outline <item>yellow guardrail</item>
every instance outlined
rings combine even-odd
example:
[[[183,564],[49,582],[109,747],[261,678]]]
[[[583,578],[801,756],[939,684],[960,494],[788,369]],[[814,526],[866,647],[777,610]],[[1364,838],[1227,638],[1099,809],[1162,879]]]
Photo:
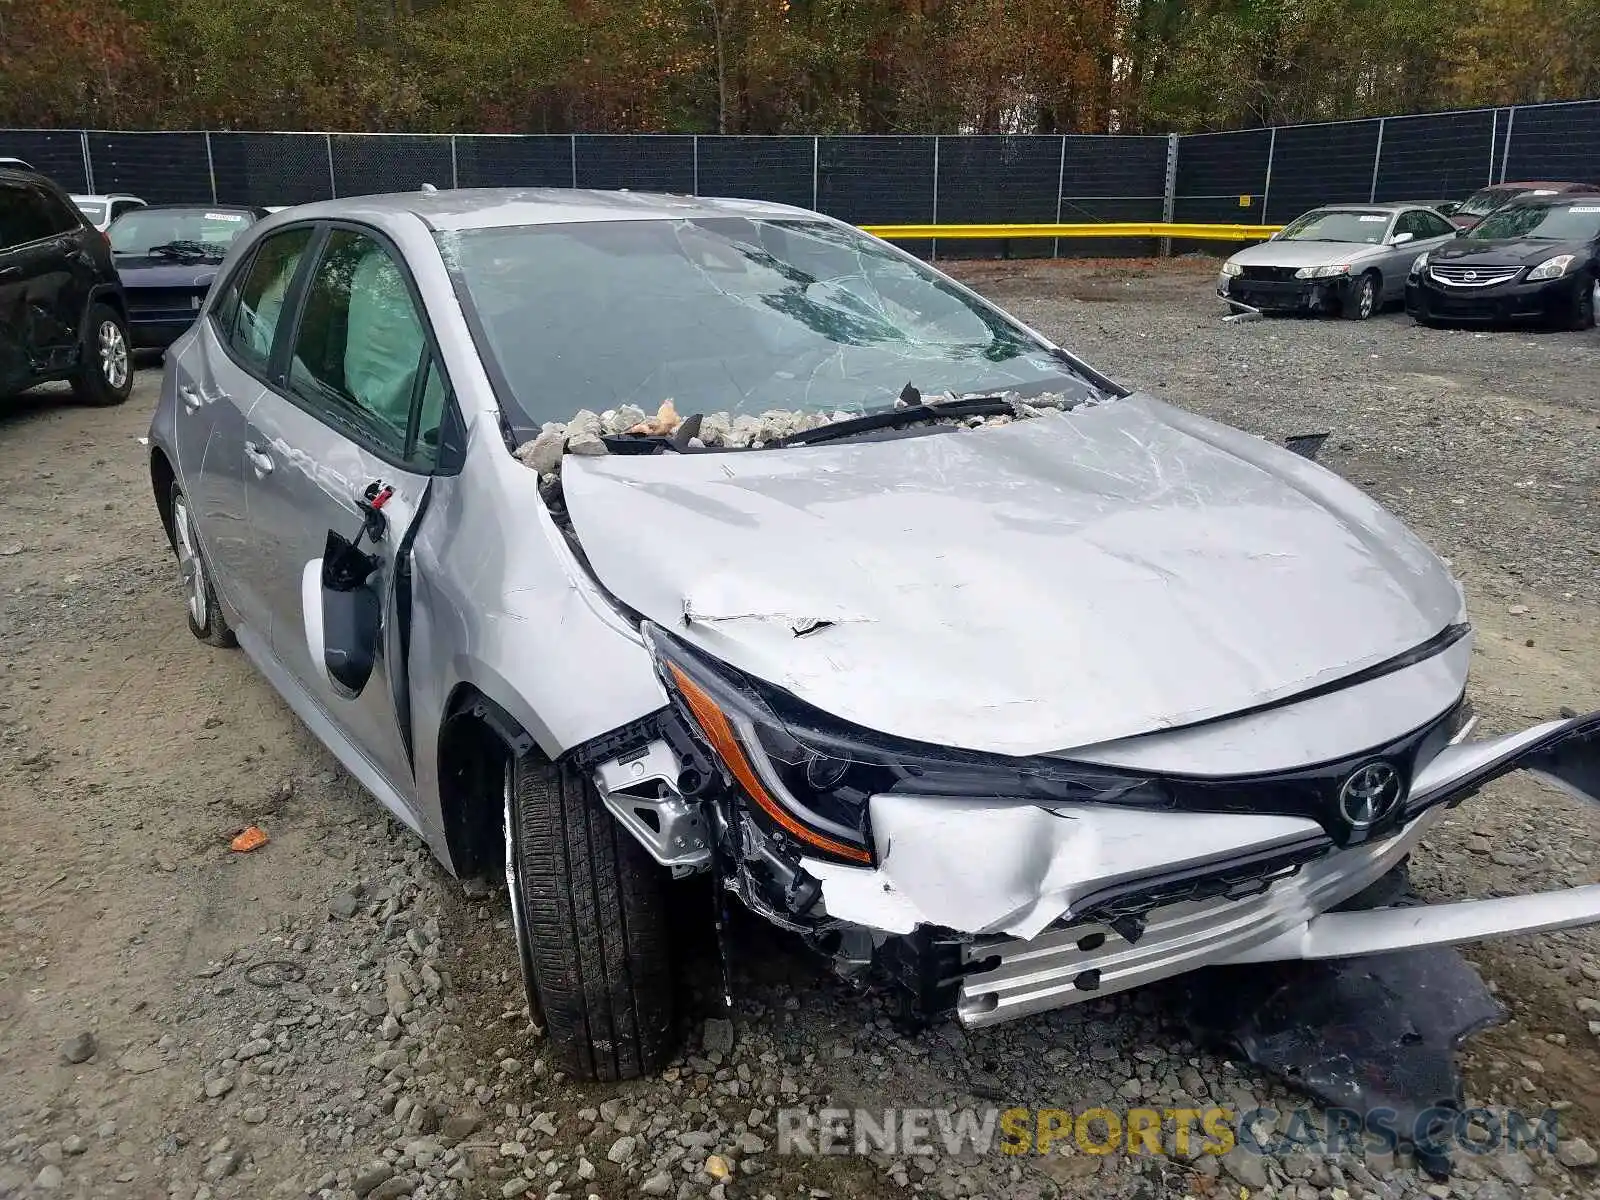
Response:
[[[1151,237],[1201,240],[1264,241],[1283,226],[1148,222],[1129,223],[1001,224],[870,225],[861,227],[868,233],[888,240],[927,239],[1096,238]]]

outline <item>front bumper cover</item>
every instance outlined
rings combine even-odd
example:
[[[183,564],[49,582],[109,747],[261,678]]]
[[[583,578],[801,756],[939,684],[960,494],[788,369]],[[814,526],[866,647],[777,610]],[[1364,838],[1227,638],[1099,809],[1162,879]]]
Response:
[[[1268,279],[1219,275],[1217,294],[1223,300],[1247,305],[1265,312],[1335,312],[1340,310],[1349,292],[1350,275],[1334,276],[1312,279]]]
[[[1396,867],[1441,814],[1499,776],[1525,769],[1582,799],[1600,802],[1600,712],[1485,741],[1451,744],[1412,779],[1402,828],[1384,838],[1337,850],[1313,823],[1284,816],[1115,811],[1113,806],[1086,806],[1074,812],[904,797],[876,797],[872,825],[886,852],[873,871],[803,859],[800,866],[820,881],[828,918],[869,927],[882,942],[900,939],[912,949],[924,1008],[954,1010],[966,1026],[983,1026],[1079,1002],[1209,965],[1349,956],[1451,944],[1600,922],[1600,884],[1516,897],[1345,913],[1329,911]]]
[[[1574,311],[1577,288],[1589,286],[1589,281],[1580,272],[1572,272],[1558,279],[1528,283],[1520,275],[1512,282],[1481,288],[1470,288],[1442,285],[1426,272],[1408,279],[1406,287],[1406,309],[1416,319],[1464,323],[1504,323],[1558,319]]]

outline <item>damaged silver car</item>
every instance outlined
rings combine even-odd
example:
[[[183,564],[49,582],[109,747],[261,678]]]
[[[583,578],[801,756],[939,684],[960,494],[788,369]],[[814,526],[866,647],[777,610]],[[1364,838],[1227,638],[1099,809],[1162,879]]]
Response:
[[[1090,999],[1210,964],[1352,956],[1600,921],[1600,888],[1427,906],[1330,912],[1398,866],[1444,810],[1514,769],[1600,800],[1600,713],[1474,742],[1464,700],[1471,636],[1460,590],[1436,555],[1372,500],[1307,458],[1121,387],[925,263],[837,221],[783,205],[619,193],[466,191],[356,198],[297,207],[263,220],[233,247],[197,323],[171,349],[150,445],[155,499],[180,563],[190,630],[212,645],[237,644],[350,772],[462,877],[504,864],[530,1003],[572,1074],[610,1080],[653,1071],[674,1052],[673,973],[663,897],[676,879],[697,874],[827,955],[844,975],[899,988],[911,1012],[980,1026]]]

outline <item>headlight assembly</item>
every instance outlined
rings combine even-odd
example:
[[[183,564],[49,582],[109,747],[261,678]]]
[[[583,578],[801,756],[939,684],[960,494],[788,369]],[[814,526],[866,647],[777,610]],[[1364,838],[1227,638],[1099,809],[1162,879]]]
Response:
[[[1413,277],[1419,276],[1425,269],[1429,260],[1429,253],[1424,252],[1414,260],[1408,274]]]
[[[1241,275],[1243,271],[1243,266],[1231,261],[1225,261],[1221,268],[1221,274],[1228,277],[1237,277]]]
[[[873,795],[894,792],[933,797],[1012,800],[1034,803],[1111,803],[1150,808],[1174,807],[1168,786],[1144,776],[1049,758],[1011,758],[895,739],[835,719],[781,690],[749,678],[712,659],[648,621],[642,629],[674,705],[723,774],[724,782],[742,793],[753,816],[776,838],[792,840],[801,853],[862,865],[875,862],[868,805]]]
[[[1348,274],[1350,268],[1348,263],[1306,267],[1298,269],[1295,273],[1296,279],[1308,279],[1333,277]]]
[[[1575,260],[1575,255],[1565,254],[1556,256],[1546,260],[1535,267],[1527,277],[1528,282],[1558,279],[1564,275]]]

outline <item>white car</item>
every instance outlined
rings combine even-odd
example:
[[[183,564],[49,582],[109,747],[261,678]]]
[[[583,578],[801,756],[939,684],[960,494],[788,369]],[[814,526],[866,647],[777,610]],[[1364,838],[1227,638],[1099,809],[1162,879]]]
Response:
[[[147,207],[147,202],[138,197],[126,194],[82,195],[75,194],[70,197],[75,205],[97,230],[105,233],[116,218],[133,209]]]

